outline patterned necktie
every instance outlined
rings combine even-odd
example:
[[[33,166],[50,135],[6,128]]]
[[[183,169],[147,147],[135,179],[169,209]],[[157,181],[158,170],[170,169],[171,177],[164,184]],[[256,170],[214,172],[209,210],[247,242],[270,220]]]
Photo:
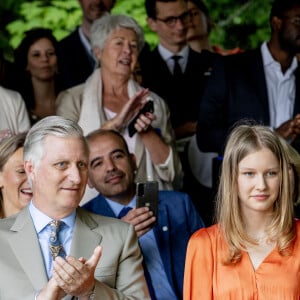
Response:
[[[119,220],[120,219],[126,215],[127,215],[127,213],[133,208],[129,207],[125,207],[127,206],[123,207],[118,216]]]
[[[177,78],[180,78],[183,74],[181,67],[179,63],[179,60],[183,57],[181,56],[174,55],[173,57],[172,55],[172,58],[174,61],[173,76]]]
[[[59,239],[59,232],[63,224],[64,223],[59,220],[53,220],[49,223],[50,229],[49,245],[50,251],[53,259],[54,261],[57,256],[63,257],[67,256],[66,255],[65,251],[61,242]]]

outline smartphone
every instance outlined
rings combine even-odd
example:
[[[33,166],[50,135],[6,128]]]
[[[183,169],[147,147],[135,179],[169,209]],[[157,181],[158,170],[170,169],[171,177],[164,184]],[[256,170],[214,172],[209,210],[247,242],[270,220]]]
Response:
[[[153,113],[154,111],[154,105],[152,100],[150,100],[145,103],[145,104],[140,110],[134,118],[130,122],[128,126],[129,136],[132,137],[136,132],[136,130],[134,126],[137,120],[140,116],[142,114],[144,114],[148,112]]]
[[[136,206],[137,208],[142,207],[149,207],[149,209],[154,213],[152,214],[156,217],[156,221],[153,224],[153,226],[157,225],[158,213],[158,182],[156,181],[148,181],[144,182],[138,182],[136,186]]]

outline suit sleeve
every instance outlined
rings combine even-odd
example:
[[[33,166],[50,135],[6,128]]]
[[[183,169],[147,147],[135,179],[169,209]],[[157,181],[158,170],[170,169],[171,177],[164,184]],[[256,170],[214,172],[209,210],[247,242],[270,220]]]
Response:
[[[118,264],[118,272],[116,279],[115,289],[114,289],[103,283],[97,280],[95,286],[95,300],[103,300],[101,299],[110,300],[119,300],[123,299],[130,300],[136,299],[135,300],[141,299],[150,300],[150,298],[147,286],[144,275],[144,271],[142,265],[142,257],[140,249],[138,243],[137,237],[135,232],[133,226],[129,226],[128,234],[124,243],[123,250],[120,256]]]
[[[210,237],[206,229],[201,229],[193,234],[191,238],[188,245],[185,266],[184,281],[184,300],[212,300],[213,298],[212,288],[213,284],[213,265],[214,265],[212,249],[212,245]]]
[[[201,100],[197,128],[197,142],[200,150],[206,152],[214,152],[223,153],[223,149],[228,131],[227,124],[227,112],[228,86],[226,81],[225,66],[225,58],[219,57],[216,61],[211,75],[209,78]]]

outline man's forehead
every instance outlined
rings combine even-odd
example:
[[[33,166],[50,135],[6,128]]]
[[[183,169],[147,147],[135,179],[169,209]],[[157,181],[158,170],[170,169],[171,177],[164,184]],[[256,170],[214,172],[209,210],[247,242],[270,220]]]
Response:
[[[167,16],[165,17],[172,16],[176,16],[181,14],[187,10],[187,2],[186,2],[182,0],[179,0],[177,1],[164,2],[158,1],[156,3],[156,14],[162,16]]]

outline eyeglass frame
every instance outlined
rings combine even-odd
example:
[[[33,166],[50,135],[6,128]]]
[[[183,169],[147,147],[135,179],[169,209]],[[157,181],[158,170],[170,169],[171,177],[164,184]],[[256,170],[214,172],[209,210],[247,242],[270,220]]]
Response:
[[[178,16],[170,16],[164,19],[162,19],[157,17],[154,19],[160,21],[164,23],[169,27],[174,27],[179,19],[182,24],[185,24],[191,20],[191,15],[189,11],[187,11]]]

